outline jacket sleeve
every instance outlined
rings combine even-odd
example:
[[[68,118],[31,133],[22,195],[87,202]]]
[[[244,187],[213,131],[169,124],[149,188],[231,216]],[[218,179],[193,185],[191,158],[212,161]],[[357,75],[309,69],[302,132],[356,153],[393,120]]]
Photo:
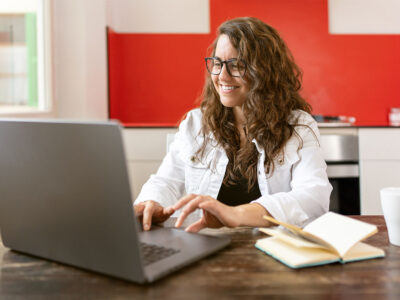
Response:
[[[332,188],[326,172],[326,165],[319,142],[319,132],[316,123],[308,114],[299,121],[301,125],[296,127],[296,131],[301,139],[294,136],[285,147],[285,151],[297,151],[299,159],[291,166],[290,190],[285,192],[278,192],[263,196],[253,202],[259,203],[276,219],[302,227],[329,210],[329,201]]]
[[[190,124],[192,119],[191,112],[189,112],[187,118],[183,121],[181,123],[167,154],[164,158],[156,174],[151,175],[148,181],[143,186],[140,193],[134,202],[135,204],[149,200],[155,201],[166,207],[172,205],[185,194],[185,165],[181,157],[182,157],[181,152],[189,142],[188,137],[191,128]]]

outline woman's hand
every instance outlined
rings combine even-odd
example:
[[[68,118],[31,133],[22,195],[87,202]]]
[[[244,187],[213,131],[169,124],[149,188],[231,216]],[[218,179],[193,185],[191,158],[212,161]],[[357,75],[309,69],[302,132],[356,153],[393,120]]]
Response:
[[[197,221],[187,227],[185,231],[193,232],[197,232],[202,229],[207,227],[210,228],[219,228],[224,226],[231,227],[235,227],[239,226],[239,211],[234,207],[228,206],[209,196],[203,195],[189,194],[182,198],[174,205],[165,209],[165,213],[170,214],[179,209],[184,207],[174,226],[179,228],[188,215],[199,208],[203,210],[203,216]]]
[[[157,202],[151,200],[143,202],[134,205],[134,210],[135,214],[139,219],[143,225],[143,230],[149,230],[152,223],[161,223],[168,219],[172,215],[173,211],[170,213],[166,213],[164,207]]]

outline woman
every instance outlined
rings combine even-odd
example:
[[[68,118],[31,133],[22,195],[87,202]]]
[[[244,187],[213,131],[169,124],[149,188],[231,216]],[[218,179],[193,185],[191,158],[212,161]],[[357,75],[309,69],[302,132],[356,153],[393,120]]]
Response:
[[[310,105],[298,94],[301,86],[299,69],[294,62],[290,52],[276,30],[256,18],[237,18],[224,23],[219,27],[218,36],[212,46],[213,51],[211,57],[205,59],[209,74],[206,80],[200,109],[191,110],[182,122],[168,153],[156,174],[152,176],[144,186],[134,205],[136,215],[142,218],[144,230],[150,229],[151,223],[163,222],[176,211],[178,216],[175,226],[179,228],[190,213],[202,211],[197,220],[185,229],[194,233],[205,227],[270,226],[263,216],[268,215],[285,222],[303,226],[328,210],[331,188],[326,173],[326,165],[322,156],[317,125],[310,114]]]

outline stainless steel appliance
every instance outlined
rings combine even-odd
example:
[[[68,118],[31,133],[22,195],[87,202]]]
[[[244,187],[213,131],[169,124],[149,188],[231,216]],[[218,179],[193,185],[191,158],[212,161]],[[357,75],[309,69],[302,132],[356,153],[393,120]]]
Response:
[[[330,182],[332,184],[333,188],[330,201],[330,210],[336,212],[347,215],[356,215],[360,214],[360,195],[359,172],[359,164],[358,135],[336,134],[321,134],[321,145],[327,165],[327,171]]]

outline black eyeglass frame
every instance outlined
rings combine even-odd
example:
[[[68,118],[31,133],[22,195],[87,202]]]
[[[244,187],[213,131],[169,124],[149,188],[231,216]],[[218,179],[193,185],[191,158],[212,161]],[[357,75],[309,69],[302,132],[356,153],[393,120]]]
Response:
[[[207,71],[211,74],[213,75],[217,75],[221,74],[223,66],[223,64],[225,64],[228,74],[232,77],[241,77],[243,78],[246,72],[246,64],[242,61],[240,61],[236,58],[232,58],[228,60],[222,61],[220,58],[216,57],[205,57],[205,62]],[[235,61],[242,63],[244,67],[243,70],[243,74],[239,75],[232,75],[232,74],[228,65],[228,63],[232,62]],[[209,70],[207,62],[213,60],[218,60],[221,64],[221,68],[219,72],[220,73],[214,73]]]

